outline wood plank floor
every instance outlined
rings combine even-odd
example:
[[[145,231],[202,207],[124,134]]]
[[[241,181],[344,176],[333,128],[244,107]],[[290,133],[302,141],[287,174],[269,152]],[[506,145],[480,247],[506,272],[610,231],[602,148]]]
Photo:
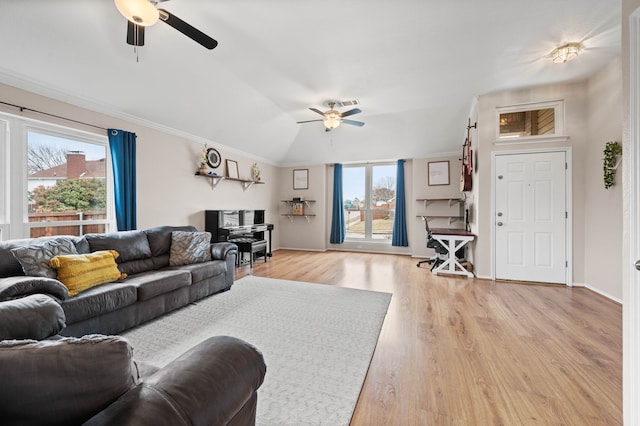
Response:
[[[415,259],[405,256],[330,251],[325,253],[277,250],[269,262],[257,261],[252,272],[247,265],[236,269],[238,278],[250,273],[254,275],[389,292],[393,295],[376,350],[352,420],[354,425],[622,425],[622,307],[586,289],[560,286],[530,285],[453,277],[432,276],[427,266],[417,269]]]

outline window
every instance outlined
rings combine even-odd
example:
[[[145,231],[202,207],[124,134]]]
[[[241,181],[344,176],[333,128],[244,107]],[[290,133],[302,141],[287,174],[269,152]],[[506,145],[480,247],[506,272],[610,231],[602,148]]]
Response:
[[[396,176],[396,163],[380,163],[378,164],[352,165],[343,165],[343,187],[344,213],[346,236],[346,240],[391,242],[395,208]]]
[[[112,211],[113,199],[110,181],[111,168],[107,137],[49,124],[12,116],[1,116],[7,128],[0,140],[0,148],[3,143],[9,146],[10,158],[5,159],[0,155],[0,161],[6,171],[0,175],[0,188],[8,188],[7,194],[0,191],[0,239],[64,235],[83,235],[87,233],[103,233],[112,229],[114,216]]]
[[[554,101],[521,105],[517,105],[497,108],[496,119],[497,119],[496,128],[497,138],[499,143],[520,142],[533,142],[537,141],[546,142],[552,141],[565,140],[563,120],[564,118],[563,101]]]

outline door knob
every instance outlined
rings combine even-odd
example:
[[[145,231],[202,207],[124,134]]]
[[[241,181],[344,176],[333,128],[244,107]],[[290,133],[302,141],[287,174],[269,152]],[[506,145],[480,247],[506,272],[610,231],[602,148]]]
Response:
[[[502,217],[503,215],[503,213],[502,212],[498,212],[497,215],[498,217]]]
[[[640,271],[640,260],[637,260],[634,265],[636,269]]]
[[[503,223],[501,222],[497,222],[497,226],[503,226]],[[640,268],[640,264],[639,265],[638,263],[637,268]]]

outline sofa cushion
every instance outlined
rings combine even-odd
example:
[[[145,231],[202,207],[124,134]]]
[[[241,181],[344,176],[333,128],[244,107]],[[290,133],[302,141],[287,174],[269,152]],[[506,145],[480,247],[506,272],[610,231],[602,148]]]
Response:
[[[127,285],[134,286],[137,288],[138,301],[148,300],[156,296],[167,293],[176,289],[189,286],[192,281],[190,273],[184,270],[176,270],[164,269],[157,271],[151,271],[129,277],[126,281]]]
[[[171,267],[171,269],[189,271],[192,283],[194,283],[226,273],[226,263],[222,261],[212,261],[201,263],[193,264]]]
[[[19,341],[13,340],[0,342],[0,364],[3,370],[0,391],[0,410],[3,424],[28,425],[58,425],[81,424],[139,383],[137,369],[132,359],[132,348],[123,337],[91,335],[80,338],[65,338],[57,340],[34,341],[26,340]]]
[[[156,257],[169,254],[172,238],[172,232],[174,231],[197,232],[196,228],[192,226],[160,226],[144,230],[144,232],[147,236],[151,252],[152,257]]]
[[[34,294],[18,299],[6,301],[0,303],[0,340],[19,339],[32,339],[41,340],[59,333],[65,326],[65,315],[60,305],[49,296],[41,294]]]
[[[195,232],[173,231],[172,236],[170,252],[170,258],[169,262],[171,266],[183,265],[203,262],[211,260],[211,253],[210,249],[211,241],[211,232]]]
[[[102,284],[125,278],[127,274],[121,274],[114,260],[118,257],[118,252],[114,250],[104,250],[86,254],[56,256],[50,260],[50,265],[57,270],[57,277],[69,290],[69,296],[75,296],[80,292],[92,287]]]
[[[101,234],[88,234],[85,236],[92,252],[107,250],[115,250],[121,255],[118,259],[118,263],[126,262],[134,260],[149,258],[151,257],[151,250],[146,235],[143,231],[120,231],[120,232]]]
[[[49,266],[50,259],[59,255],[65,255],[78,254],[77,250],[73,242],[68,238],[61,237],[45,241],[41,244],[12,248],[11,252],[21,265],[25,275],[30,276],[38,276],[52,278],[56,278],[56,271]]]
[[[129,285],[125,282],[121,283],[108,283],[100,286],[94,287],[62,302],[62,306],[65,312],[68,324],[72,324],[79,321],[117,310],[135,303],[137,299],[137,291],[136,287]]]
[[[9,300],[26,296],[27,295],[37,293],[42,293],[50,295],[60,300],[65,300],[68,296],[68,290],[60,281],[49,278],[21,276],[10,276],[12,277],[0,278],[0,301]]]

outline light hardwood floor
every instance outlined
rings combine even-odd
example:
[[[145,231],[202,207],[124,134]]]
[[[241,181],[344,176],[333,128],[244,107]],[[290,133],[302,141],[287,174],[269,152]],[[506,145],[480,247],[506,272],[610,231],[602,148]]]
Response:
[[[416,259],[404,256],[329,251],[324,253],[278,250],[269,262],[257,261],[252,272],[247,265],[236,269],[238,278],[250,273],[260,276],[390,292],[393,296],[351,425],[622,425],[622,307],[584,288],[506,283],[454,277],[433,276],[427,266],[416,268]]]

